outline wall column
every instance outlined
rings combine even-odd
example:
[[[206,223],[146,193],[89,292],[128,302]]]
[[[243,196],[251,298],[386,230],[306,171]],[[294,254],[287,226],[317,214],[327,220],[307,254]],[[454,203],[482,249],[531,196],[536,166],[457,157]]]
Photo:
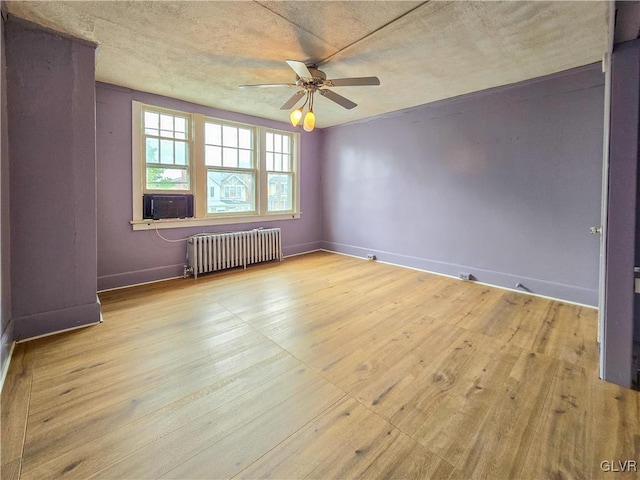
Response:
[[[19,340],[98,322],[101,318],[97,294],[95,108],[95,44],[67,37],[10,16],[5,31],[7,68],[10,181],[11,294],[15,339]]]
[[[604,334],[602,344],[603,379],[627,387],[631,386],[632,374],[632,357],[633,337],[635,236],[638,147],[638,136],[640,81],[640,40],[616,45],[612,58],[609,166],[609,190],[607,220],[607,247],[606,252]]]

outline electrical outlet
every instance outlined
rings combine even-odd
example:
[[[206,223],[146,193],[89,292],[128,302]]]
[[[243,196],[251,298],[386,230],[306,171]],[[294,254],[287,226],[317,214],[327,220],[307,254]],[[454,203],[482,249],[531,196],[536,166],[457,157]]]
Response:
[[[367,256],[367,260],[372,261],[376,260],[376,256],[373,254],[368,254]]]
[[[469,281],[472,280],[472,274],[466,272],[463,272],[459,273],[459,278],[463,280]]]

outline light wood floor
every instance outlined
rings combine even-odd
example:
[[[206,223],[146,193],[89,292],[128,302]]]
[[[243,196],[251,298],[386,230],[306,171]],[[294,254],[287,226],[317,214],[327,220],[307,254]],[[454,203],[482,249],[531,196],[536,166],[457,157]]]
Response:
[[[596,310],[348,257],[320,252],[246,269],[110,292],[102,294],[104,324],[17,345],[2,395],[2,479],[38,479],[51,478],[378,478],[489,479],[637,478],[637,474],[602,472],[601,461],[640,459],[640,393],[597,380]]]

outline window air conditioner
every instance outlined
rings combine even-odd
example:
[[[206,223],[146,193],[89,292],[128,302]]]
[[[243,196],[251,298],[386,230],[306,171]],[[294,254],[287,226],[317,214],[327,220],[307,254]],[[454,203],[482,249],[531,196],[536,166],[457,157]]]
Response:
[[[150,219],[187,218],[194,217],[193,212],[194,198],[192,194],[143,194],[143,219]]]

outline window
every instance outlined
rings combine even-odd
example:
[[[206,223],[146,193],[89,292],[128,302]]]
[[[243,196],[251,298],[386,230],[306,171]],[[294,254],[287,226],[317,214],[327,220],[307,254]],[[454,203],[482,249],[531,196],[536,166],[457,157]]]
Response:
[[[222,188],[222,194],[217,197],[211,194],[207,199],[207,213],[212,214],[243,212],[256,212],[256,189],[258,174],[255,161],[254,140],[255,134],[253,129],[223,124],[212,120],[205,120],[205,163],[207,171],[207,179],[209,191]]]
[[[266,132],[266,161],[267,179],[269,186],[268,211],[288,211],[292,210],[293,183],[293,176],[291,146],[291,139],[290,135],[278,133]]]
[[[143,124],[143,133],[145,152],[143,160],[145,164],[145,191],[164,191],[169,190],[185,192],[191,192],[190,182],[189,137],[188,123],[190,117],[177,114],[160,112],[148,109],[144,111]]]
[[[195,225],[223,224],[299,218],[299,169],[298,150],[299,134],[207,117],[201,114],[182,112],[133,102],[133,136],[132,153],[134,203],[132,224],[134,229],[167,228]],[[195,216],[191,219],[143,220],[141,200],[144,193],[189,193],[195,196]]]

